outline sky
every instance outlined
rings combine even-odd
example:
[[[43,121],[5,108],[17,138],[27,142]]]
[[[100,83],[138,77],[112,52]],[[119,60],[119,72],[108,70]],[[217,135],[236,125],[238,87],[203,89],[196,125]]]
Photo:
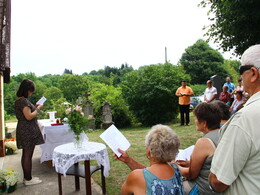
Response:
[[[200,0],[89,0],[12,0],[11,33],[11,75],[32,72],[38,76],[42,76],[46,74],[63,74],[65,69],[69,69],[75,74],[80,74],[94,70],[104,69],[105,66],[118,67],[122,64],[126,63],[136,69],[144,65],[156,64],[165,62],[165,46],[167,49],[167,61],[176,65],[187,47],[193,45],[198,39],[202,39],[206,40],[205,33],[202,28],[209,23],[207,16],[207,9],[198,7]],[[220,51],[226,59],[230,59],[231,55]],[[216,45],[210,42],[210,46],[217,50]]]

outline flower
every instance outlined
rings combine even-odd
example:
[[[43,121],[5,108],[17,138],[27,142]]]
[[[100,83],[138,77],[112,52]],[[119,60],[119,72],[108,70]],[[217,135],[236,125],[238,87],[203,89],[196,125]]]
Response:
[[[18,149],[16,143],[15,139],[13,138],[9,139],[6,139],[4,140],[5,144],[5,148],[10,149],[12,149],[14,153],[17,149]]]
[[[70,107],[65,110],[65,113],[63,119],[62,119],[63,121],[68,123],[70,127],[70,130],[74,132],[75,135],[79,135],[87,129],[88,121],[86,117],[84,117],[84,113],[82,112],[82,108],[78,105],[74,107]]]
[[[10,168],[7,170],[1,169],[0,172],[0,180],[4,181],[5,182],[7,186],[12,186],[16,184],[19,178],[19,173],[13,171],[12,168]]]

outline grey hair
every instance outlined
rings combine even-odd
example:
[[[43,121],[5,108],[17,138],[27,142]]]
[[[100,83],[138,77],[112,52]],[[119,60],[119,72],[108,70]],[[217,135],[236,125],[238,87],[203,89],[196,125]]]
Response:
[[[175,160],[175,158],[178,153],[179,148],[180,144],[180,141],[176,133],[168,126],[159,124],[152,127],[150,131],[147,134],[145,138],[145,144],[150,150],[151,157],[157,158],[156,159],[160,162],[169,162],[173,160]]]
[[[241,58],[241,61],[242,65],[253,65],[257,67],[260,67],[260,44],[256,44],[258,45],[254,45],[248,48],[243,54]]]

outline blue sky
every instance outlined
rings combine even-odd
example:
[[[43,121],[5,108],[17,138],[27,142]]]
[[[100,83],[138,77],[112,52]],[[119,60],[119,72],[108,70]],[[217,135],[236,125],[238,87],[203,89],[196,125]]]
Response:
[[[195,43],[198,39],[203,38],[204,31],[202,30],[203,26],[209,24],[206,14],[207,10],[197,6],[200,0],[183,0],[179,1],[169,0],[94,0],[12,0],[11,58],[11,75],[16,75],[20,73],[34,72],[38,77],[47,74],[62,74],[65,68],[70,69],[76,74],[80,74],[94,70],[102,69],[106,65],[113,67],[120,67],[122,63],[127,63],[136,69],[141,66],[151,64],[164,63],[165,58],[164,51],[166,46],[168,59],[171,63],[176,64],[187,47]],[[223,55],[226,59],[231,56],[228,52]],[[216,49],[216,45],[210,43],[211,46]]]

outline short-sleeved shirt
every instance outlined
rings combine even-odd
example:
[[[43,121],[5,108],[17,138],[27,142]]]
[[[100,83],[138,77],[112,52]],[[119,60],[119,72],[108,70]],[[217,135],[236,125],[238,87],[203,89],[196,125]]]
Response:
[[[225,195],[246,194],[259,194],[260,190],[260,129],[260,91],[249,98],[249,99],[242,109],[235,113],[227,123],[220,129],[221,135],[220,141],[214,155],[211,166],[211,172],[216,175],[217,179],[223,183],[230,186],[228,188],[224,193]]]
[[[193,91],[190,87],[186,86],[184,87],[182,86],[178,88],[176,92],[176,94],[181,94],[179,93],[186,94],[190,94],[192,93],[193,95]],[[182,105],[189,105],[190,103],[190,96],[180,96],[179,99],[179,104]]]
[[[235,88],[235,85],[234,84],[230,82],[228,84],[227,82],[222,86],[228,86],[228,92],[231,93],[232,93]]]
[[[142,170],[143,172],[146,183],[146,195],[166,195],[170,194],[179,195],[183,195],[184,193],[182,182],[182,176],[177,166],[173,164],[169,164],[174,168],[174,172],[175,172],[173,177],[169,179],[161,179],[156,176],[146,169],[146,168]]]
[[[43,144],[44,142],[43,137],[38,125],[36,117],[30,120],[27,120],[24,115],[23,112],[24,107],[29,107],[31,110],[31,112],[35,111],[35,106],[30,103],[28,99],[27,99],[23,97],[22,98],[18,98],[15,103],[15,113],[18,120],[16,131],[16,135],[17,145],[18,148],[31,148],[35,146],[36,145]]]
[[[207,100],[210,100],[213,96],[217,94],[217,89],[214,87],[210,87],[212,88],[206,88],[204,94]]]

